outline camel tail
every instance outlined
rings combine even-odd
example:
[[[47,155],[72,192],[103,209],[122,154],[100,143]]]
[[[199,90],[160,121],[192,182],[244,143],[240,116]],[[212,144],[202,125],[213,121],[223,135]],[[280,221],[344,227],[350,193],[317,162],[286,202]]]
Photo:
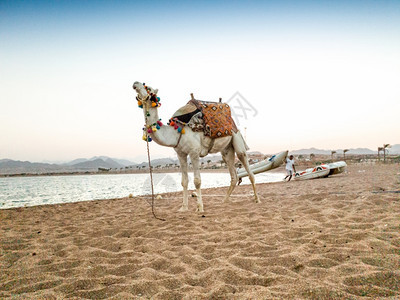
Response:
[[[237,133],[232,132],[232,144],[237,155],[245,155],[247,150],[249,150],[250,149],[247,144],[240,132],[239,130]]]

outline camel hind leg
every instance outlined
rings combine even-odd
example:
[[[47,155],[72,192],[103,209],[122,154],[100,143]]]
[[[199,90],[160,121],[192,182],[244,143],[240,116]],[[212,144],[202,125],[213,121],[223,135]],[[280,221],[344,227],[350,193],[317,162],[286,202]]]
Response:
[[[224,199],[224,202],[228,201],[230,196],[232,193],[238,181],[238,179],[234,164],[235,160],[235,154],[233,146],[231,146],[222,152],[221,152],[223,159],[227,165],[230,173],[231,179],[230,185]]]
[[[246,151],[249,149],[244,140],[240,132],[238,131],[237,133],[233,133],[232,138],[232,144],[236,153],[237,156],[242,163],[242,164],[247,172],[253,188],[255,200],[256,204],[260,202],[256,191],[255,180],[254,175],[249,166],[248,159]]]
[[[256,192],[255,178],[253,173],[250,169],[248,161],[248,158],[246,153],[244,154],[240,153],[242,154],[237,154],[237,155],[239,159],[242,163],[244,167],[247,172],[253,188],[255,200],[256,203],[260,203],[261,202],[258,197],[257,190]]]

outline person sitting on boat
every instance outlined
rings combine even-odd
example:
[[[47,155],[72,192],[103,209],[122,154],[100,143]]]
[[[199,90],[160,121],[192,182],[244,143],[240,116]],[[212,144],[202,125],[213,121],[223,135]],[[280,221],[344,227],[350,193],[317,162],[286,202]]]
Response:
[[[284,181],[290,181],[293,175],[296,171],[295,172],[294,160],[294,156],[292,155],[290,155],[288,159],[287,157],[285,161],[286,165],[286,169],[287,175],[284,179]],[[289,178],[288,179],[288,180],[285,179]]]

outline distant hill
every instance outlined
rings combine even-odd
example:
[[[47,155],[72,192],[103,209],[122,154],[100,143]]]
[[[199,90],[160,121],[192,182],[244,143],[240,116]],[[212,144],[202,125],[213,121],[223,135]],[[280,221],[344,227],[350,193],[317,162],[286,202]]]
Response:
[[[122,167],[134,165],[135,163],[131,161],[124,159],[120,159],[112,158],[105,156],[96,156],[89,159],[83,158],[76,159],[70,162],[64,164],[64,165],[73,166],[83,163],[89,163],[86,165],[95,165],[90,163],[91,161],[95,161],[100,162],[99,159],[113,166],[112,168],[120,168]]]
[[[126,159],[120,159],[112,158],[112,160],[113,160],[121,165],[126,166],[130,166],[136,164],[136,163]]]
[[[396,144],[394,145],[392,145],[389,149],[388,147],[389,154],[400,154],[400,144]]]
[[[81,170],[96,170],[99,168],[108,168],[106,169],[115,168],[123,168],[124,166],[116,162],[109,158],[105,160],[101,159],[102,158],[98,158],[93,160],[89,160],[71,165],[73,168]]]
[[[155,167],[158,165],[162,165],[163,166],[169,164],[173,164],[171,165],[178,164],[179,166],[179,162],[177,159],[167,158],[159,158],[161,159],[157,159],[151,160],[151,163],[154,168]],[[136,164],[132,165],[135,169],[138,165],[138,167],[148,167],[148,162],[146,161],[139,164]]]
[[[337,152],[339,154],[343,153],[343,149],[322,150],[320,149],[313,148],[309,148],[307,149],[303,149],[291,151],[290,150],[290,154],[297,155],[308,155],[312,153],[318,155],[331,155],[331,151],[333,150]],[[377,154],[377,149],[376,151],[366,148],[352,148],[346,153],[348,154],[365,155],[370,155]],[[387,149],[389,154],[400,154],[400,144],[396,144],[391,146],[391,147]]]
[[[105,157],[105,160],[98,158],[93,160],[83,159],[83,158],[74,160],[69,163],[60,165],[58,164],[38,163],[34,163],[27,161],[17,161],[8,159],[4,159],[0,160],[0,174],[15,174],[30,173],[35,174],[63,172],[91,171],[96,171],[100,168],[114,169],[117,168],[124,168],[125,166],[111,159],[112,158]]]
[[[289,151],[289,154],[296,155],[307,155],[311,154],[322,155],[326,155],[331,154],[331,151],[329,150],[323,150],[314,148],[310,148],[308,149],[303,149],[291,151]]]
[[[2,159],[1,158],[0,163],[4,163],[8,161],[12,161],[9,159]]]
[[[76,159],[70,162],[63,164],[64,165],[70,166],[80,163],[88,161],[88,159],[84,158],[78,158],[80,159]]]
[[[311,154],[320,155],[331,155],[331,150],[323,150],[314,148],[310,148],[308,149],[302,149],[298,150],[290,151],[290,154],[297,155],[307,155]],[[348,154],[355,154],[362,155],[377,154],[377,151],[375,151],[365,148],[358,148],[354,149],[350,149],[347,153]],[[343,149],[335,149],[332,151],[337,151],[335,152],[339,154],[343,153]]]
[[[63,167],[55,164],[39,163],[32,163],[28,161],[17,161],[6,159],[0,160],[0,174],[10,174],[33,173],[37,173],[58,172],[69,171],[69,168]]]
[[[135,168],[137,166],[148,166],[148,162],[144,162],[140,164],[136,164],[128,160],[119,159],[115,160],[105,156],[102,156],[89,159],[82,158],[74,160],[66,164],[33,163],[28,161],[17,161],[9,159],[0,159],[0,174],[21,174],[25,173],[36,174],[50,173],[71,172],[75,172],[96,171],[100,168],[109,169],[117,169],[124,168],[128,166]],[[159,159],[156,159],[151,162],[153,166],[171,164],[179,164],[178,160],[169,158],[163,158]]]
[[[357,148],[355,149],[348,149],[350,150],[346,153],[349,154],[367,155],[369,155],[377,154],[377,151],[374,151],[370,149],[366,148]],[[343,149],[339,149],[335,151],[338,153],[343,153]]]

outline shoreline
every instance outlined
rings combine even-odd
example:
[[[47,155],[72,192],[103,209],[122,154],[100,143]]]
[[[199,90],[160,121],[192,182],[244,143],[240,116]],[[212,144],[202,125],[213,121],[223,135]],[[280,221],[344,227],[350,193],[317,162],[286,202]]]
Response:
[[[134,197],[151,195],[151,192],[148,173],[142,174],[128,174],[116,177],[106,174],[100,177],[82,177],[82,179],[67,176],[66,178],[48,177],[19,177],[14,184],[6,180],[0,181],[4,188],[4,192],[0,199],[0,209],[8,209],[20,207],[29,207],[41,205],[49,205],[76,202],[81,202],[114,199],[118,199],[130,196]],[[175,192],[180,193],[183,189],[181,186],[181,174],[176,172],[174,173],[153,173],[155,196]],[[202,172],[202,190],[206,190],[209,188],[227,188],[230,180],[228,172],[214,172],[212,173]],[[280,172],[269,174],[262,174],[256,178],[256,183],[266,183],[279,181],[285,174]],[[193,180],[189,180],[189,191],[195,191]],[[245,179],[241,185],[250,184],[249,179]],[[37,178],[37,180],[30,180],[29,178]],[[192,173],[188,174],[192,179]]]
[[[50,172],[44,173],[30,173],[8,174],[0,174],[0,178],[19,177],[34,177],[57,176],[70,176],[93,175],[113,175],[136,174],[148,174],[150,170],[136,170],[120,172],[105,172],[93,171],[71,172],[60,172],[48,173]],[[201,173],[227,173],[229,172],[227,168],[221,168],[217,169],[201,169]],[[163,169],[161,170],[153,170],[152,173],[180,173],[180,169]],[[193,172],[193,169],[189,169],[189,172]]]

